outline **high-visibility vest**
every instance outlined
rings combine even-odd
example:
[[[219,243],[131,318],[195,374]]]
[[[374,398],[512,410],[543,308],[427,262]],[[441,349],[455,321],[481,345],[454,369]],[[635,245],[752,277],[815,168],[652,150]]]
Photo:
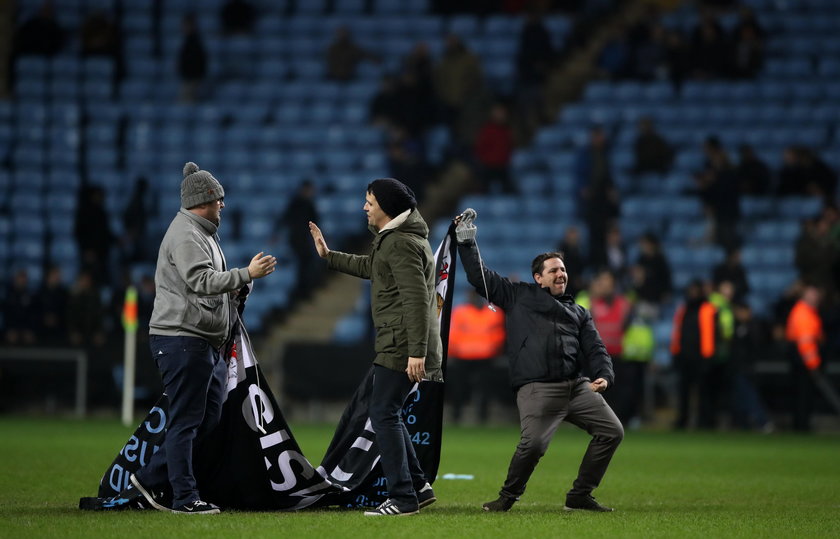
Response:
[[[786,340],[796,344],[799,355],[808,370],[817,370],[821,364],[821,358],[819,352],[819,344],[824,338],[821,319],[816,309],[804,301],[800,299],[792,309],[787,319],[786,332]]]
[[[480,360],[494,358],[502,353],[505,340],[504,316],[501,311],[493,311],[487,308],[480,308],[470,304],[464,304],[454,308],[451,316],[448,355],[455,358],[465,360]]]
[[[698,315],[698,321],[700,333],[700,349],[701,357],[708,359],[714,356],[715,352],[716,326],[716,308],[706,300],[700,307]],[[685,306],[681,305],[675,313],[673,323],[671,345],[670,349],[672,354],[677,356],[681,351],[681,331],[683,319],[685,315]]]

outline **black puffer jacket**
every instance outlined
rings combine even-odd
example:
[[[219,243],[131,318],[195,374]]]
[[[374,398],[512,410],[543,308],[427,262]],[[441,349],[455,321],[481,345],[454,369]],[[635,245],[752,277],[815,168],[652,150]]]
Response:
[[[484,272],[490,301],[504,310],[507,335],[506,349],[509,360],[510,381],[514,390],[530,382],[550,382],[563,381],[583,377],[585,372],[594,378],[604,378],[612,388],[614,377],[612,362],[594,325],[590,312],[574,302],[571,296],[552,296],[549,291],[534,283],[513,283],[485,267]],[[468,280],[476,289],[480,295],[485,296],[478,256],[474,243],[469,242],[458,246]]]

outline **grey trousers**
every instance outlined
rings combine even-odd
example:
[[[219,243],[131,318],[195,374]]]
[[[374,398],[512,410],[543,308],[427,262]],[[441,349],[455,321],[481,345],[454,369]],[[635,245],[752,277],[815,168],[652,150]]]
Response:
[[[517,391],[517,404],[520,416],[521,437],[510,463],[507,478],[499,495],[516,499],[524,493],[527,482],[539,461],[545,453],[556,430],[562,421],[566,420],[589,433],[592,437],[581,463],[578,475],[568,496],[589,495],[600,483],[613,455],[623,438],[624,431],[620,421],[601,395],[592,391],[586,378],[562,382],[536,382],[524,385]]]

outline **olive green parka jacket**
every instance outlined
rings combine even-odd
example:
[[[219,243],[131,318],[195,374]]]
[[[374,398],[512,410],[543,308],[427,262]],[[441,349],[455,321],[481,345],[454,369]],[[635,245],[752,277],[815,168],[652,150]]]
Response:
[[[442,382],[442,350],[437,313],[438,306],[435,288],[435,260],[428,240],[429,228],[416,208],[395,228],[386,227],[380,232],[373,227],[368,227],[375,235],[370,254],[360,256],[330,250],[327,259],[329,268],[371,281],[371,306],[373,323],[376,330],[375,348],[376,356],[374,363],[393,370],[406,371],[409,357],[425,357],[426,378]]]

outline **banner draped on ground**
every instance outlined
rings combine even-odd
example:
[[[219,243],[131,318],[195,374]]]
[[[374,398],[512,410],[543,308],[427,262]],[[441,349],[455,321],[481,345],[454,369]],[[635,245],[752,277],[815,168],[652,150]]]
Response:
[[[247,333],[240,322],[229,358],[227,394],[219,426],[204,439],[196,450],[194,472],[203,499],[225,508],[252,510],[294,510],[309,507],[341,506],[350,508],[376,506],[387,498],[387,489],[379,462],[379,453],[368,415],[373,368],[367,373],[344,412],[321,465],[315,468],[303,454],[258,365]],[[444,383],[425,381],[415,386],[402,411],[419,460],[431,483],[436,478],[440,457],[444,394]],[[101,479],[98,497],[114,497],[127,487],[130,475],[146,464],[163,442],[167,423],[168,400],[164,394],[118,454]],[[456,260],[453,224],[436,252],[436,289],[445,367]]]

